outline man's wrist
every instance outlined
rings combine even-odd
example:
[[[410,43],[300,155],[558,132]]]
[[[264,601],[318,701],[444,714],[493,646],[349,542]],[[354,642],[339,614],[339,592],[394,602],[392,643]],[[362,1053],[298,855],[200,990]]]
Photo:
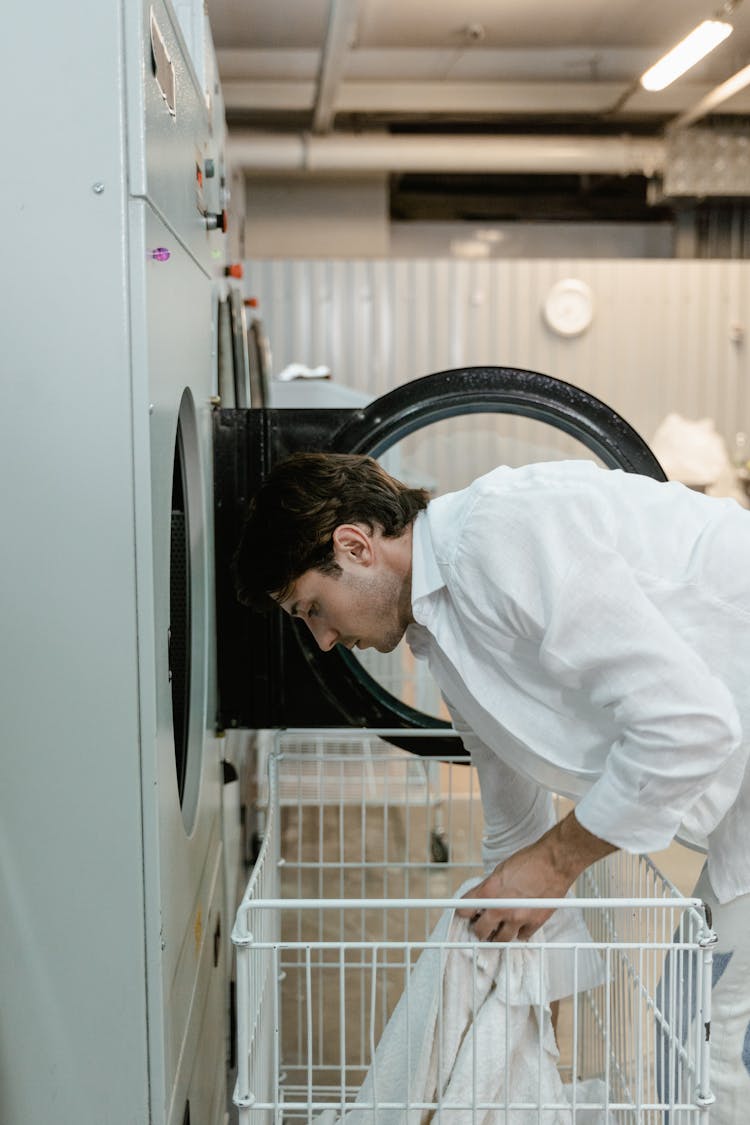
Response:
[[[571,886],[582,872],[596,861],[617,850],[616,846],[591,833],[580,824],[572,810],[568,815],[545,834],[540,840],[548,854],[550,864],[565,882],[567,886]]]

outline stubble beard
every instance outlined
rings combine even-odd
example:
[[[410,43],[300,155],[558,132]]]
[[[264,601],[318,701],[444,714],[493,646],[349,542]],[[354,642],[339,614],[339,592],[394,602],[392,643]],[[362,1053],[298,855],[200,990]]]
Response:
[[[386,620],[392,622],[386,633],[373,646],[378,652],[386,654],[394,651],[402,640],[407,627],[411,619],[411,610],[410,583],[402,580],[398,575],[388,574],[380,579],[375,589],[370,589],[368,600],[371,613],[376,616],[380,614]]]

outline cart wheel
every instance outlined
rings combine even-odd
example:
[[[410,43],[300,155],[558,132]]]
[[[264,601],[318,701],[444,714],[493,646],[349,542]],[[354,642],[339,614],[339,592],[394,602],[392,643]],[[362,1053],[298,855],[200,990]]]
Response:
[[[439,830],[433,830],[431,833],[431,840],[430,849],[433,862],[438,863],[447,863],[449,859],[449,849],[443,832]]]

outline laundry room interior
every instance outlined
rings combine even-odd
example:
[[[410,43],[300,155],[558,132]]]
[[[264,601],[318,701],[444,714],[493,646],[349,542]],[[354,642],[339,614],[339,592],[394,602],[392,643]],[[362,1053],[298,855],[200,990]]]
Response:
[[[8,100],[3,299],[2,765],[0,776],[0,1125],[428,1125],[742,1125],[730,1098],[750,1097],[750,1001],[738,1084],[715,1037],[733,956],[721,911],[742,902],[744,759],[750,752],[750,686],[742,691],[750,602],[750,0],[120,0],[12,8],[0,46]],[[337,531],[320,533],[329,555],[246,597],[242,575],[263,576],[276,526],[258,500],[292,461],[311,474],[323,463],[375,473],[418,506],[398,533],[356,514],[338,521],[399,585],[397,639],[372,640],[388,617],[377,586],[330,640],[300,592],[308,575],[353,592],[365,578],[338,565]],[[487,643],[497,664],[482,696],[447,637],[453,562],[416,554],[431,512],[442,512],[452,560],[471,548],[473,601],[460,630],[468,662]],[[566,883],[499,894],[491,872],[573,824],[593,851]],[[533,488],[522,532],[461,533],[473,495]],[[573,556],[590,473],[604,492],[586,566]],[[711,767],[696,732],[670,782],[660,756],[703,726],[722,748]],[[663,617],[678,656],[653,666]],[[500,794],[518,823],[504,835],[488,794]],[[622,827],[621,797],[632,784],[639,830]],[[498,581],[508,602],[479,605],[484,582]],[[629,739],[649,689],[651,725]],[[636,623],[655,614],[640,663]],[[639,588],[631,617],[621,554]],[[705,645],[697,604],[717,610]],[[515,678],[525,661],[538,670],[543,688]],[[514,906],[537,919],[503,930]]]

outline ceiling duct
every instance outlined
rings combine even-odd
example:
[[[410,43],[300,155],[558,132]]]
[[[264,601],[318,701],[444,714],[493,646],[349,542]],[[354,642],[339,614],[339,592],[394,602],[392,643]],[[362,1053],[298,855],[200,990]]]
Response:
[[[750,196],[750,132],[746,129],[723,130],[690,128],[670,131],[665,138],[574,136],[521,136],[342,134],[319,136],[307,133],[279,134],[242,131],[231,132],[228,149],[231,166],[249,175],[319,174],[347,176],[380,173],[431,173],[555,175],[573,174],[640,175],[663,182],[661,197]]]
[[[731,130],[719,130],[703,128],[688,128],[669,133],[667,140],[663,190],[666,196],[708,197],[712,196],[743,197],[750,196],[750,131],[746,128]]]
[[[378,135],[338,134],[318,136],[307,133],[275,134],[237,130],[230,133],[228,155],[231,166],[248,174],[272,174],[301,172],[349,175],[379,172],[441,173],[574,174],[656,175],[662,173],[665,162],[665,142],[660,138],[577,136]]]

